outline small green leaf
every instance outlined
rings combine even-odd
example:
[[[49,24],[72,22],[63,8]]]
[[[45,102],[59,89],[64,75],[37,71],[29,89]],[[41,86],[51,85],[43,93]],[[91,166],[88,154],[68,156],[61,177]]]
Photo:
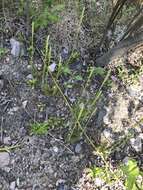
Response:
[[[92,167],[90,171],[91,172],[90,175],[95,178],[96,177],[103,177],[105,173],[104,168],[96,167],[97,166],[93,167]]]
[[[105,69],[101,67],[95,67],[94,69],[94,73],[97,75],[104,76],[105,74]]]
[[[30,129],[32,134],[38,135],[42,135],[46,134],[49,127],[48,123],[44,122],[46,123],[34,123],[31,125],[31,129]]]
[[[66,74],[71,74],[71,71],[68,66],[63,66],[62,69],[63,73]]]
[[[81,75],[77,75],[77,77],[76,75],[74,79],[78,81],[82,81],[83,79]]]
[[[126,175],[126,180],[125,185],[127,189],[128,190],[136,190],[136,184],[135,186],[136,179],[139,175],[140,171],[139,173],[139,169],[135,160],[128,160],[128,161],[127,165],[126,165],[122,167],[122,172],[123,170],[124,175]]]

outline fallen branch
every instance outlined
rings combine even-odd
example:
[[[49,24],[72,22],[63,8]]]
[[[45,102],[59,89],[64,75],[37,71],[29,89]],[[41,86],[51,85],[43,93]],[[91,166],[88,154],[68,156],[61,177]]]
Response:
[[[141,32],[138,34],[135,35],[137,36],[129,37],[126,39],[120,42],[119,43],[118,45],[110,50],[102,56],[97,59],[96,60],[96,66],[102,66],[100,67],[106,66],[110,63],[115,59],[118,57],[122,56],[126,54],[128,50],[136,46],[136,45],[140,45],[143,44],[143,32]]]

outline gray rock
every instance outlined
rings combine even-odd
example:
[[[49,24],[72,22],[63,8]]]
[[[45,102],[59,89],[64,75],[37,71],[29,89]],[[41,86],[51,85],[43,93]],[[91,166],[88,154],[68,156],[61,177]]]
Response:
[[[96,177],[98,178],[95,178],[95,182],[94,180],[95,186],[100,187],[104,184],[104,181],[100,178]]]
[[[80,161],[80,157],[78,156],[73,155],[71,158],[71,160],[75,163]]]
[[[49,70],[52,72],[54,72],[56,68],[56,63],[54,62],[50,65],[49,66]]]
[[[55,173],[54,172],[54,171],[50,165],[48,168],[48,172],[51,174]]]
[[[65,183],[65,180],[63,179],[58,179],[56,183],[56,187],[57,186],[62,183]]]
[[[28,101],[29,100],[26,100],[22,102],[22,105],[24,109],[26,108]]]
[[[102,125],[104,116],[106,115],[106,111],[103,109],[101,110],[100,110],[98,114],[97,123],[98,127],[100,127]]]
[[[82,147],[81,143],[77,143],[79,144],[76,144],[75,149],[75,153],[77,153],[77,154],[81,153],[82,149]]]
[[[57,146],[54,146],[53,149],[54,152],[57,153],[59,152],[59,150]]]
[[[57,190],[66,190],[65,187],[64,183],[60,183],[57,188]]]
[[[40,185],[38,184],[34,184],[32,188],[32,190],[37,190],[41,189]]]
[[[142,86],[140,85],[132,85],[127,88],[129,95],[133,98],[140,99],[140,98],[142,95]]]
[[[18,41],[13,38],[10,39],[11,49],[11,54],[14,55],[12,56],[16,58],[20,56],[24,55],[24,50],[22,44]]]
[[[21,137],[27,136],[26,135],[27,131],[26,130],[24,127],[22,127],[19,129],[19,133]]]
[[[133,138],[130,139],[130,143],[133,149],[137,152],[142,152],[142,140],[141,136],[137,136],[139,137]]]
[[[61,58],[64,60],[68,59],[69,55],[69,51],[68,48],[64,47],[63,46],[61,53]]]
[[[17,186],[20,186],[20,179],[18,178],[17,177],[16,182]]]
[[[101,134],[101,144],[107,144],[105,145],[109,146],[113,143],[114,139],[113,141],[113,136],[112,132],[108,129],[104,129],[104,130]]]
[[[17,107],[10,108],[8,112],[8,114],[13,115],[15,111],[16,113],[19,109],[19,107],[15,106]]]
[[[5,145],[11,145],[11,139],[9,135],[8,137],[4,137],[3,142]]]
[[[4,80],[0,75],[0,92],[3,88],[4,86]]]
[[[15,190],[16,186],[16,182],[14,181],[10,183],[10,185],[9,189],[11,190]]]
[[[5,166],[9,165],[10,159],[9,153],[5,152],[0,152],[0,168],[4,168]]]
[[[126,166],[129,160],[129,157],[126,156],[123,160],[123,162]]]
[[[33,76],[34,75],[30,74],[26,77],[28,80],[33,80]]]

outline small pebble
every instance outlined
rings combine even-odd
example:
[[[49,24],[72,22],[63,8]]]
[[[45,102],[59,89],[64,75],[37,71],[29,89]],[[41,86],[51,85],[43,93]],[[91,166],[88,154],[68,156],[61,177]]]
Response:
[[[0,75],[0,92],[3,88],[4,86],[4,80]]]
[[[75,149],[75,153],[79,154],[80,152],[81,154],[82,148],[81,143],[77,143],[79,144],[76,144]]]
[[[123,162],[126,166],[128,163],[129,159],[130,158],[126,156],[123,160]]]
[[[142,138],[139,136],[135,138],[131,138],[130,141],[132,148],[137,152],[142,152]]]
[[[63,179],[58,179],[56,183],[57,188],[60,184],[64,184],[65,182],[65,180]]]
[[[9,189],[11,190],[15,190],[16,186],[16,182],[14,181],[10,183],[10,185]]]
[[[33,80],[33,76],[34,75],[30,74],[29,75],[28,74],[26,78],[28,79],[26,80]]]
[[[103,132],[104,137],[106,138],[110,138],[112,136],[111,132],[107,129],[106,128]]]
[[[32,190],[40,190],[41,189],[39,184],[34,184],[32,188]]]
[[[10,159],[9,153],[5,152],[0,152],[0,168],[4,168],[5,166],[9,165]]]
[[[97,187],[101,187],[104,183],[104,181],[99,178],[96,178],[95,180],[95,184]]]
[[[69,55],[69,53],[68,48],[64,47],[63,46],[61,53],[61,58],[64,60],[68,59]]]
[[[54,146],[53,149],[54,152],[57,153],[58,153],[59,150],[57,146]]]
[[[64,183],[60,183],[57,187],[57,190],[65,190],[65,186]]]
[[[52,72],[54,72],[56,68],[56,63],[51,63],[53,64],[49,65],[49,70]]]
[[[3,142],[5,145],[11,145],[11,139],[8,135],[8,137],[4,137]]]
[[[28,101],[26,100],[22,102],[22,105],[24,109],[26,108]]]
[[[20,179],[18,178],[17,177],[16,182],[17,186],[20,186]]]
[[[21,47],[22,47],[20,42],[16,40],[13,38],[10,39],[11,48],[12,50],[11,49],[11,54],[15,57],[19,57],[21,52]]]

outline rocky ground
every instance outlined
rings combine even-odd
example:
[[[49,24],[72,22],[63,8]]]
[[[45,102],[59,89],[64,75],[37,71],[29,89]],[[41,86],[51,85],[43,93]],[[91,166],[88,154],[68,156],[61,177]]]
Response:
[[[41,122],[46,121],[51,117],[62,118],[67,123],[70,119],[69,110],[60,94],[53,96],[49,94],[45,96],[39,87],[33,88],[27,82],[33,78],[27,54],[19,58],[13,56],[12,48],[8,38],[2,40],[4,45],[9,51],[0,58],[0,190],[93,190],[124,190],[124,180],[115,181],[110,184],[96,177],[94,178],[90,175],[89,168],[95,166],[99,167],[104,165],[103,161],[95,149],[91,145],[84,136],[75,142],[71,143],[67,142],[65,138],[68,132],[68,127],[59,123],[57,128],[50,128],[46,134],[40,136],[32,134],[30,130],[30,125],[35,122]],[[110,87],[106,86],[103,90],[103,94],[97,104],[97,111],[87,129],[87,134],[92,140],[96,147],[104,147],[104,151],[108,151],[109,156],[108,160],[113,170],[117,169],[118,164],[123,163],[130,157],[136,160],[140,169],[143,170],[143,79],[143,75],[138,76],[139,80],[134,83],[125,83],[113,72],[109,81]],[[75,28],[77,28],[77,16],[71,9],[70,5],[65,14],[63,13],[63,20],[59,24],[52,26],[50,32],[54,34],[50,41],[58,41],[54,45],[55,54],[62,53],[63,47],[71,49],[73,44],[72,33],[75,33]],[[72,67],[73,71],[78,70],[78,68],[80,73],[89,64],[94,61],[89,59],[87,51],[91,43],[90,38],[85,31],[82,29],[79,39],[80,43],[75,45],[80,49],[82,59],[78,62],[79,67],[77,67],[77,63]],[[100,77],[95,77],[92,82],[86,94],[87,97],[93,96],[97,92],[102,81]],[[75,103],[80,95],[78,88],[64,89],[64,93],[69,99],[71,103]],[[37,67],[41,66],[40,58],[36,57],[35,62]],[[99,2],[98,8],[104,7]],[[39,40],[43,39],[40,32]],[[38,41],[39,44],[44,42]]]
[[[107,189],[107,184],[103,183],[98,183],[97,179],[89,179],[86,170],[95,164],[97,166],[101,164],[99,158],[88,144],[84,138],[73,144],[66,143],[64,139],[64,131],[59,125],[59,129],[49,131],[47,135],[40,136],[30,135],[29,130],[29,125],[35,120],[40,121],[44,120],[54,113],[57,117],[64,115],[66,119],[67,108],[66,110],[61,97],[56,97],[46,96],[41,93],[39,89],[36,90],[31,88],[27,83],[27,81],[31,75],[28,63],[25,59],[20,58],[19,60],[13,61],[13,58],[7,54],[1,61],[0,67],[1,75],[0,109],[1,115],[1,147],[9,146],[14,148],[0,153],[0,189],[24,189],[42,189],[40,190],[49,189],[68,190],[73,189],[80,190],[89,189]],[[98,111],[95,117],[95,121],[89,131],[92,131],[92,138],[96,143],[96,138],[99,138],[102,145],[106,144],[106,147],[112,147],[113,144],[117,142],[111,152],[111,159],[115,162],[120,162],[127,157],[131,156],[137,160],[141,169],[143,165],[142,143],[143,139],[142,113],[143,95],[143,85],[142,76],[137,84],[124,86],[115,76],[112,76],[112,87],[104,95],[98,104]],[[113,184],[115,185],[109,189],[123,189],[122,184]],[[40,111],[37,105],[44,105],[44,109]],[[123,137],[124,141],[119,142]],[[126,136],[131,136],[127,139],[126,141]]]

